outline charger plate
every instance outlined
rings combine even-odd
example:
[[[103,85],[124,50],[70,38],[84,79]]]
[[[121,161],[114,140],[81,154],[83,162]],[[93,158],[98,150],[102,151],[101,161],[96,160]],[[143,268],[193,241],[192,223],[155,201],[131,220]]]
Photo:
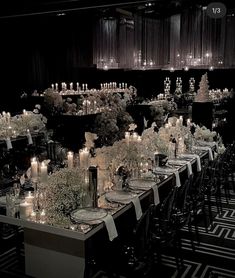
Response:
[[[104,218],[107,216],[108,212],[103,209],[99,208],[94,208],[88,207],[90,208],[84,208],[78,209],[74,211],[71,213],[71,217],[74,221],[82,223],[89,223],[89,224],[97,221],[100,222]]]
[[[154,180],[148,179],[133,179],[129,181],[129,185],[131,189],[135,189],[146,190],[150,189],[157,184],[156,183]]]
[[[124,204],[131,202],[131,200],[137,196],[139,196],[138,195],[132,192],[127,191],[123,191],[119,190],[121,191],[111,191],[106,193],[105,196],[106,200],[108,200],[110,202],[116,202]]]

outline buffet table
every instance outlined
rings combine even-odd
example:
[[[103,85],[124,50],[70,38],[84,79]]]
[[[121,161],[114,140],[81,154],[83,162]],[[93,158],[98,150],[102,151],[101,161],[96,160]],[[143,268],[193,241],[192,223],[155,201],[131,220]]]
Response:
[[[69,227],[62,227],[45,224],[37,223],[30,220],[26,220],[9,216],[6,216],[6,210],[2,207],[0,210],[0,222],[23,227],[24,232],[25,254],[25,270],[27,275],[40,278],[53,278],[76,277],[78,278],[89,277],[89,263],[92,258],[103,259],[103,254],[107,257],[112,256],[109,247],[117,242],[119,238],[124,236],[131,231],[136,222],[135,213],[135,209],[133,203],[113,205],[105,200],[104,196],[101,196],[99,206],[106,210],[113,217],[119,236],[112,241],[109,240],[107,232],[104,222],[100,221],[94,225],[78,224],[75,231],[73,222]],[[156,185],[158,189],[160,202],[166,197],[171,188],[177,184],[174,173],[167,172],[158,175],[158,181]],[[152,189],[136,191],[140,202],[143,213],[148,208],[149,204],[154,202],[154,194]],[[181,183],[187,178],[187,164],[183,165],[179,165],[176,167],[170,166],[168,167],[178,171]],[[209,152],[201,149],[196,152],[200,156],[202,164],[205,159],[208,159]],[[190,160],[193,172],[197,171],[197,159],[192,156]]]

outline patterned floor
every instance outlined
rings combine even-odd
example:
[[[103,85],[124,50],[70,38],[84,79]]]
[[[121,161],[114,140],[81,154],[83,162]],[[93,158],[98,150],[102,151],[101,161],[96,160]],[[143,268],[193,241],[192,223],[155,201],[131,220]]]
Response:
[[[152,270],[149,278],[154,278],[156,277],[165,278],[220,278],[235,277],[235,193],[231,192],[231,198],[228,205],[225,198],[222,198],[223,208],[223,212],[219,215],[215,206],[212,207],[214,218],[213,223],[208,227],[208,231],[206,232],[205,227],[199,224],[198,230],[199,232],[199,244],[195,235],[195,228],[193,235],[193,242],[196,250],[192,250],[192,234],[189,234],[187,227],[182,229],[182,248],[183,252],[182,256],[184,260],[184,266],[181,271],[177,271],[175,259],[171,254],[162,256],[162,266]],[[4,237],[4,230],[2,234],[3,239],[0,245],[0,277],[28,277],[24,275],[24,250],[22,242],[23,238],[23,234],[22,231],[18,230],[18,236],[13,235]],[[108,277],[102,275],[98,277]],[[5,232],[6,235],[10,233]]]
[[[235,194],[231,191],[231,198],[228,205],[225,198],[222,196],[223,210],[222,214],[218,214],[215,206],[211,207],[215,216],[212,224],[208,228],[208,232],[203,225],[199,225],[198,229],[199,231],[199,244],[195,237],[193,237],[193,242],[196,250],[192,250],[191,236],[186,226],[182,231],[182,246],[183,252],[182,256],[184,260],[184,266],[181,272],[177,271],[176,268],[175,258],[170,256],[164,256],[163,261],[165,265],[175,271],[168,276],[163,277],[180,278],[212,278],[216,277],[218,278],[235,277]],[[194,228],[192,232],[196,232]]]

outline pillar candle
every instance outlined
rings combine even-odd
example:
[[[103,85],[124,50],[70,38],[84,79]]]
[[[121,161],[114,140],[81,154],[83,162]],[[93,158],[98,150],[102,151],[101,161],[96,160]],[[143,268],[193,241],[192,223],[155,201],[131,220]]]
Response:
[[[130,132],[125,132],[125,139],[127,144],[129,144],[130,138]]]
[[[137,142],[138,136],[138,135],[135,131],[132,136],[132,138],[133,142]]]
[[[71,169],[73,168],[73,159],[74,155],[73,157],[73,152],[68,152],[67,156],[68,164],[68,168]]]
[[[26,218],[30,217],[31,214],[33,210],[33,208],[32,204],[29,203],[25,201],[26,202],[20,203],[19,207],[20,217],[21,218]]]
[[[37,162],[35,157],[34,157],[31,162],[31,177],[33,180],[37,179],[38,175],[38,162]]]
[[[43,162],[41,163],[40,172],[40,179],[42,183],[46,183],[47,181],[48,176],[48,172],[47,165]]]
[[[181,116],[179,117],[180,125],[183,125],[183,116]]]
[[[79,151],[80,164],[80,167],[83,169],[87,169],[88,167],[89,151],[87,148],[85,148]]]

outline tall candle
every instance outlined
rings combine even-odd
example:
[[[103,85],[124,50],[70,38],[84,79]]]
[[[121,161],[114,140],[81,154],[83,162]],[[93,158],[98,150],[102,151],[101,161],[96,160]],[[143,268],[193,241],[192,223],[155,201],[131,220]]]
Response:
[[[42,183],[46,183],[47,181],[48,176],[48,172],[47,165],[43,162],[41,163],[40,172],[40,178]]]
[[[179,127],[180,125],[180,120],[178,118],[176,121],[176,126]]]
[[[38,161],[37,163],[35,156],[33,159],[32,157],[31,166],[31,178],[34,180],[36,180],[38,176]]]
[[[27,129],[27,132],[28,144],[31,145],[33,144],[32,137],[29,129]]]
[[[80,164],[80,167],[83,169],[87,169],[88,167],[88,166],[89,150],[86,148],[85,148],[79,151]]]
[[[58,83],[55,83],[55,90],[58,91]]]
[[[128,144],[129,144],[130,138],[130,132],[125,132],[125,139],[127,143]]]
[[[188,117],[187,122],[187,127],[191,127],[191,121]]]
[[[181,116],[179,117],[180,125],[183,125],[183,116]]]
[[[133,142],[137,142],[138,136],[138,135],[135,131],[132,136],[132,138]]]
[[[73,157],[73,152],[68,152],[67,156],[68,164],[68,168],[71,169],[73,168],[73,163],[74,165],[73,160],[74,155]]]
[[[73,82],[71,82],[70,85],[70,90],[73,90]]]

